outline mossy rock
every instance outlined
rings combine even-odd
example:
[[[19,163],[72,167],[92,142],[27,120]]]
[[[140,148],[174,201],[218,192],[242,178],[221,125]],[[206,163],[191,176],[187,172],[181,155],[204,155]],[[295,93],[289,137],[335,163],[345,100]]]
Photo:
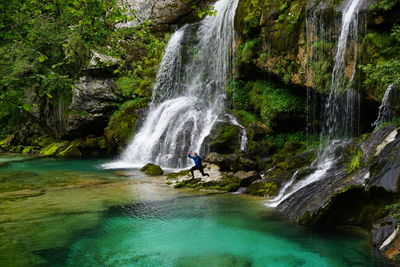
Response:
[[[249,141],[248,143],[247,150],[247,154],[250,158],[255,159],[262,159],[267,157],[272,154],[276,150],[274,145],[270,142],[266,141],[257,141],[259,142],[253,141]]]
[[[119,150],[126,145],[130,139],[134,135],[137,119],[141,116],[141,112],[145,106],[146,108],[150,98],[139,98],[141,99],[136,99],[125,102],[110,118],[108,125],[105,129],[104,133],[110,148],[113,150]]]
[[[273,131],[264,124],[260,122],[252,122],[246,127],[248,138],[249,140],[254,141],[259,141],[266,137],[268,135],[273,133]]]
[[[212,181],[201,183],[200,188],[207,189],[213,189],[226,192],[233,192],[237,191],[240,186],[241,181],[240,178],[232,176],[226,176],[221,179],[214,181]]]
[[[246,191],[248,194],[260,196],[269,197],[276,196],[279,191],[279,184],[275,181],[268,181],[262,180],[260,181],[256,181],[247,187],[247,191]]]
[[[14,146],[9,149],[9,152],[14,153],[20,153],[24,150],[24,146],[20,145],[16,146]]]
[[[12,135],[10,135],[8,136],[2,140],[0,142],[0,149],[3,149],[7,151],[11,148],[13,139],[14,139],[14,136]]]
[[[40,150],[40,155],[45,156],[52,156],[56,155],[63,150],[68,147],[69,143],[68,141],[64,141],[62,142],[58,142],[52,143],[49,145]]]
[[[57,154],[58,157],[65,158],[78,158],[82,156],[82,154],[76,145],[72,144],[69,146],[64,150]]]
[[[280,162],[284,161],[288,158],[291,157],[297,153],[305,148],[305,144],[302,142],[295,142],[289,141],[285,143],[282,149],[273,155],[272,158],[274,163],[277,164]]]
[[[205,142],[209,144],[210,152],[215,152],[223,154],[228,154],[233,153],[240,148],[240,129],[238,126],[232,125],[228,123],[218,123],[214,128],[209,136],[207,137]]]
[[[33,146],[27,146],[23,148],[22,153],[29,154],[30,154],[34,151],[35,147]]]
[[[46,137],[40,137],[36,139],[34,139],[30,142],[32,143],[30,144],[38,146],[42,148],[46,147],[52,143],[56,142],[55,141],[54,139]]]
[[[167,174],[167,179],[171,179],[171,180],[188,175],[190,172],[190,170],[181,170],[183,171],[175,172]]]
[[[162,175],[164,172],[160,166],[153,164],[149,163],[140,169],[142,171],[146,174],[151,176],[155,176]]]

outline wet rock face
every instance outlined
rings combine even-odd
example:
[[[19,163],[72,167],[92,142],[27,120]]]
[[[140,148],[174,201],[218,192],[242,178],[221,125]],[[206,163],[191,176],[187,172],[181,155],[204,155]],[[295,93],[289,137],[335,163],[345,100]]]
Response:
[[[334,224],[350,224],[370,227],[374,221],[385,215],[385,206],[391,203],[396,199],[396,195],[399,191],[400,175],[400,137],[395,137],[388,139],[395,129],[391,127],[386,127],[374,133],[367,139],[347,144],[344,148],[338,150],[337,160],[334,164],[326,173],[322,179],[309,184],[297,191],[280,204],[277,208],[290,218],[303,223]],[[359,150],[369,153],[365,155],[354,152]],[[371,215],[365,217],[369,205]]]
[[[400,192],[400,138],[397,139],[387,144],[379,154],[376,159],[373,163],[372,168],[373,173],[368,184],[368,187],[376,186],[383,187],[386,191],[398,193]]]
[[[205,140],[205,142],[208,146],[209,152],[215,152],[223,154],[228,154],[233,153],[240,150],[240,126],[233,125],[227,122],[218,122],[213,128],[210,134]]]
[[[381,223],[375,224],[374,223],[373,228],[371,232],[371,243],[376,247],[380,247],[389,236],[395,231],[397,224],[397,220],[396,220],[390,216],[386,216]]]
[[[72,101],[69,107],[69,112],[67,122],[67,127],[65,136],[72,137],[77,137],[89,134],[101,135],[103,130],[106,126],[110,115],[115,109],[115,106],[110,103],[118,99],[111,89],[114,85],[114,80],[111,78],[98,77],[89,75],[81,77],[75,85],[73,92]]]
[[[237,171],[242,170],[247,171],[256,170],[258,167],[258,163],[245,157],[239,153],[236,153],[225,155],[213,152],[206,157],[205,161],[216,165],[223,171]]]

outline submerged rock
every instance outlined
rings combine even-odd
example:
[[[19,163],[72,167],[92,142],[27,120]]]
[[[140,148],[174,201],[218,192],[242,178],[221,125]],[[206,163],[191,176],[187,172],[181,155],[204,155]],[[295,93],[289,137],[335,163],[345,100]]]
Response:
[[[148,163],[139,170],[143,171],[146,174],[151,176],[155,176],[162,175],[164,172],[160,166],[154,164]]]

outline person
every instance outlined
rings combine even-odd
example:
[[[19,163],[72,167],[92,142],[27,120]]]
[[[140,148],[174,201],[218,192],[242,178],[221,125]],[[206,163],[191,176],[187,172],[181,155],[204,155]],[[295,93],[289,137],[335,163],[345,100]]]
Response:
[[[192,179],[196,179],[194,177],[194,170],[199,170],[201,172],[202,176],[208,176],[209,178],[209,174],[208,173],[204,173],[204,170],[202,164],[202,158],[195,152],[190,152],[192,151],[188,152],[188,157],[194,160],[195,166],[193,166],[190,170],[192,175]]]

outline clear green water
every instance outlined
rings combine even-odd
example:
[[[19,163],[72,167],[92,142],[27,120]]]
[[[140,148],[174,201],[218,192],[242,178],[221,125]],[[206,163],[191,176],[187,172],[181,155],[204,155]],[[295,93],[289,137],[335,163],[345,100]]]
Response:
[[[21,200],[12,200],[9,207],[15,211],[17,207],[27,207],[39,202],[41,214],[21,222],[0,221],[0,230],[16,229],[12,236],[6,237],[2,235],[1,239],[18,237],[16,242],[24,243],[17,249],[28,250],[36,257],[23,266],[31,266],[34,261],[39,266],[217,266],[380,266],[384,264],[373,258],[371,249],[366,238],[347,233],[324,232],[304,227],[288,222],[275,212],[266,208],[262,199],[236,195],[220,194],[174,189],[165,185],[162,179],[139,176],[125,179],[131,181],[128,186],[123,183],[109,189],[96,186],[92,188],[79,188],[55,191],[47,190],[44,195],[24,199],[25,203],[19,204]],[[53,171],[83,174],[82,179],[88,179],[87,172],[104,180],[104,175],[111,179],[115,174],[96,169],[101,160],[62,161],[47,159],[12,163],[8,166],[0,168],[0,172],[5,171],[31,171],[44,173]],[[43,212],[43,205],[54,206],[53,199],[61,197],[60,194],[65,194],[62,204],[57,204],[57,212]],[[20,250],[0,250],[0,260],[6,258],[5,252],[21,256]],[[108,205],[109,198],[126,194]],[[0,209],[7,214],[8,211],[0,203]],[[24,233],[21,229],[34,229],[34,231]],[[93,203],[100,200],[102,209]],[[41,226],[36,226],[39,219]],[[74,210],[80,208],[79,213]]]

